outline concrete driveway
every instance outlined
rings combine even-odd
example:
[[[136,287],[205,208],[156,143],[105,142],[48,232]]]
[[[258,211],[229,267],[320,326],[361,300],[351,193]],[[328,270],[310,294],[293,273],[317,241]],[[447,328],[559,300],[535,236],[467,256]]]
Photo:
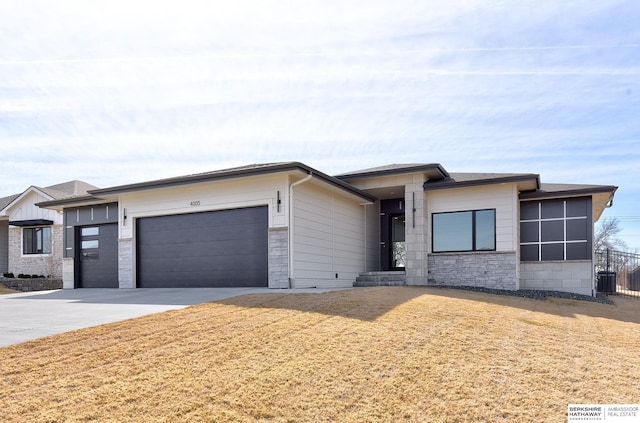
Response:
[[[0,295],[0,347],[23,342],[38,338],[69,331],[171,310],[184,308],[191,305],[254,293],[282,293],[325,292],[330,290],[312,289],[278,290],[263,288],[217,288],[155,289],[83,289],[31,292],[5,295]]]

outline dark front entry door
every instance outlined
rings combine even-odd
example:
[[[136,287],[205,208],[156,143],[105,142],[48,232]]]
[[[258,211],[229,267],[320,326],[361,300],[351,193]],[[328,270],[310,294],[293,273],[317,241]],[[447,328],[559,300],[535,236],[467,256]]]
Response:
[[[381,248],[381,266],[383,271],[404,270],[406,261],[405,244],[405,226],[404,199],[395,199],[393,200],[383,200],[381,203],[381,217],[380,228],[381,240],[380,244]]]
[[[78,243],[80,276],[79,281],[79,287],[84,288],[118,288],[118,228],[117,224],[108,224],[104,225],[88,226],[78,228],[76,239]]]

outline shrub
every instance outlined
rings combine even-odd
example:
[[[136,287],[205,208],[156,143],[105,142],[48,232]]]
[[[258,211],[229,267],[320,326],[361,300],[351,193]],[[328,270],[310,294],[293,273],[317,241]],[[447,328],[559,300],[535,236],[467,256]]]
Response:
[[[13,273],[11,272],[7,272],[9,273],[3,273],[3,276],[6,278],[13,278],[15,277]]]

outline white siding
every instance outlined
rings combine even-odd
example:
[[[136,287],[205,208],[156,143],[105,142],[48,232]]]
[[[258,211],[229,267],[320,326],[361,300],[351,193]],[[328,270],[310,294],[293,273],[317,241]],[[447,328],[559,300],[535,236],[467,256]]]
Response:
[[[414,174],[409,174],[405,174],[384,176],[351,181],[349,183],[358,188],[364,190],[376,189],[386,187],[403,187],[414,182],[417,176],[422,183],[426,179],[422,173]]]
[[[135,287],[135,228],[135,218],[201,212],[268,205],[269,214],[269,228],[282,228],[287,226],[288,190],[288,176],[282,175],[264,175],[233,180],[216,181],[135,192],[121,195],[119,199],[120,226],[119,239],[119,271],[120,287]],[[278,212],[278,190],[280,194],[281,203]],[[127,218],[123,219],[125,213]]]
[[[120,238],[129,238],[133,236],[133,229],[131,223],[135,218],[230,209],[267,205],[269,209],[269,227],[285,227],[287,223],[286,215],[287,207],[288,180],[285,175],[263,176],[238,180],[218,181],[137,192],[121,195],[119,201],[121,220],[126,208],[127,221],[120,229]],[[277,209],[277,194],[279,190],[281,201],[279,213]]]
[[[376,271],[380,270],[380,205],[378,201],[374,204],[364,206],[363,217],[365,224],[365,242],[366,256],[365,271]]]
[[[427,191],[427,203],[429,210],[428,238],[429,252],[432,252],[431,221],[433,213],[489,209],[496,209],[496,251],[518,251],[518,245],[518,192],[515,184],[502,184],[478,187],[462,188],[446,190]]]
[[[332,191],[323,189],[312,183],[307,183],[294,187],[293,234],[293,283],[295,288],[310,287],[351,287],[358,274],[365,270],[367,258],[365,254],[365,223],[363,207],[358,202]]]
[[[16,203],[12,205],[8,211],[10,221],[17,221],[43,219],[51,220],[56,224],[62,224],[63,220],[62,213],[54,210],[44,209],[34,205],[38,203],[51,200],[51,197],[46,197],[33,189],[25,193]]]

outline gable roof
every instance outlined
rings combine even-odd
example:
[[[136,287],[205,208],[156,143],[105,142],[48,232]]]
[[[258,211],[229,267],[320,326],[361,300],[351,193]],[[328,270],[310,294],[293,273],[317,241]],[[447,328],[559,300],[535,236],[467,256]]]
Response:
[[[39,189],[55,199],[61,199],[78,196],[85,195],[92,190],[98,189],[98,187],[83,181],[74,180]]]
[[[18,197],[22,194],[16,194],[2,198],[0,198],[0,212],[3,210],[10,204]]]
[[[46,187],[31,186],[21,193],[13,195],[0,199],[0,213],[6,213],[6,210],[26,196],[29,192],[36,191],[50,198],[52,201],[78,197],[85,195],[87,195],[88,190],[97,189],[98,187],[79,180],[74,180]]]

